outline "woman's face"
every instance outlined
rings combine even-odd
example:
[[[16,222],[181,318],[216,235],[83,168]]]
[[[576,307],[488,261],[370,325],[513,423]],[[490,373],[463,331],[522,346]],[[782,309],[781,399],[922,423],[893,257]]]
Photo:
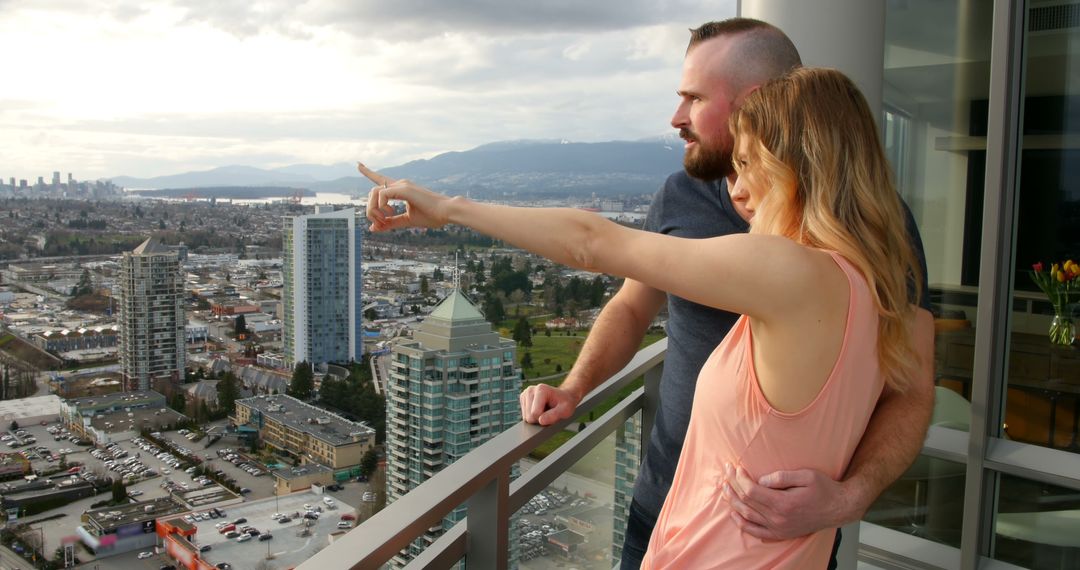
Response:
[[[767,178],[753,149],[756,139],[746,135],[742,135],[737,138],[733,155],[737,176],[735,184],[730,187],[729,193],[737,211],[744,220],[751,222],[758,208],[771,186],[766,179]]]

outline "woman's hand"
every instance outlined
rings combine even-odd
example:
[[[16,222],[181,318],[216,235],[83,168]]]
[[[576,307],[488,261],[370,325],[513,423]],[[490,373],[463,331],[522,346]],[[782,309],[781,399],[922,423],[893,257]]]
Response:
[[[415,227],[440,228],[447,223],[446,206],[451,199],[405,180],[393,180],[370,169],[358,161],[357,166],[359,172],[377,185],[369,194],[366,211],[367,216],[371,224],[369,230],[379,232],[402,228]],[[395,210],[390,204],[391,199],[405,201],[406,211],[402,214],[395,214]]]

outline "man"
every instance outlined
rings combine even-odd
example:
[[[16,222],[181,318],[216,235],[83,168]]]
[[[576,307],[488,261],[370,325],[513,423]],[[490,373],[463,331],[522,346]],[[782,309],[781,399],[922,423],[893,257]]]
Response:
[[[685,141],[684,171],[671,175],[653,201],[644,228],[683,237],[702,238],[748,231],[745,195],[727,193],[735,178],[731,160],[733,141],[728,125],[729,114],[760,84],[801,64],[796,48],[781,30],[759,21],[739,18],[706,24],[692,31],[678,94],[681,100],[671,122]],[[843,481],[837,482],[814,470],[782,471],[764,475],[755,482],[740,473],[741,489],[724,488],[742,531],[762,539],[791,538],[858,520],[879,493],[906,469],[921,448],[933,404],[933,388],[929,368],[932,355],[932,320],[926,311],[920,311],[916,345],[924,359],[924,374],[906,394],[884,393]],[[622,569],[633,569],[639,566],[672,480],[686,434],[698,372],[706,359],[739,316],[667,295],[669,341],[655,422],[634,491],[623,549]],[[542,385],[530,387],[521,394],[522,416],[528,422],[547,425],[572,416],[583,396],[624,366],[633,357],[645,332],[665,301],[664,293],[629,279],[601,312],[572,370],[558,388]],[[912,221],[908,221],[921,258],[922,248]]]

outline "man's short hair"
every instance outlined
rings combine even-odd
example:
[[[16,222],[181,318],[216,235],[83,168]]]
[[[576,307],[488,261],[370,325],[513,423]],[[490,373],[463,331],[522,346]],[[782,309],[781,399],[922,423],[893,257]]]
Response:
[[[714,38],[725,37],[734,39],[733,47],[725,64],[727,68],[724,72],[736,88],[760,84],[770,79],[777,78],[802,65],[801,58],[795,45],[785,33],[775,26],[760,20],[739,17],[718,21],[707,22],[699,27],[691,29],[691,36],[687,49],[687,53],[698,44]]]

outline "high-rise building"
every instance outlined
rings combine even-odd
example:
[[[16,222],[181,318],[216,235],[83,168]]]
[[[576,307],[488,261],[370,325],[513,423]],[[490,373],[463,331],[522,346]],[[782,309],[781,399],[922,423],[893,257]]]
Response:
[[[482,313],[456,288],[421,324],[411,340],[393,346],[387,392],[387,460],[386,493],[392,503],[479,445],[520,421],[519,395],[521,383],[520,369],[515,365],[516,343],[495,333]],[[465,516],[465,508],[460,506],[393,560],[399,568],[429,545],[440,535]],[[511,565],[516,566],[516,552],[510,554]]]
[[[155,238],[150,238],[133,250],[123,254],[120,267],[119,349],[126,390],[164,390],[163,384],[180,382],[183,377],[185,365],[185,332],[184,289],[180,264],[176,250],[162,244]]]
[[[360,229],[356,220],[356,212],[352,208],[334,211],[317,207],[314,214],[286,218],[284,225],[283,258],[284,292],[284,346],[287,364],[291,367],[300,362],[308,362],[318,366],[328,363],[344,363],[360,359],[362,352],[361,255]]]
[[[635,414],[628,419],[620,429],[616,431],[613,511],[612,560],[621,560],[629,513],[629,507],[632,499],[635,482],[639,471],[642,448],[641,418],[640,414]]]

